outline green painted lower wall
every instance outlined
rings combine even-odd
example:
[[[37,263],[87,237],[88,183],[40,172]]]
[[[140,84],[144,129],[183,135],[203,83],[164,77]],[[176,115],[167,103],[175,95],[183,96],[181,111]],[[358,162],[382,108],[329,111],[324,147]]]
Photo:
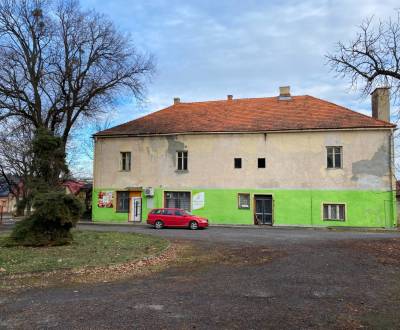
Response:
[[[381,191],[317,190],[273,190],[251,189],[181,189],[181,191],[190,191],[193,197],[196,193],[204,192],[204,207],[191,212],[197,215],[207,217],[211,224],[254,224],[254,203],[253,198],[255,194],[265,194],[273,196],[273,219],[274,225],[305,226],[341,226],[364,227],[395,227],[397,222],[395,197],[394,193]],[[104,221],[127,222],[129,213],[116,213],[115,208],[115,189],[94,189],[93,198],[93,221]],[[346,221],[322,221],[322,203],[346,203]],[[142,207],[142,222],[146,219],[148,213],[152,208],[163,207],[163,193],[169,189],[155,189],[153,198],[147,198],[143,194]],[[98,195],[99,191],[113,191],[113,208],[104,208],[98,207]],[[238,209],[238,193],[251,193],[251,209]]]

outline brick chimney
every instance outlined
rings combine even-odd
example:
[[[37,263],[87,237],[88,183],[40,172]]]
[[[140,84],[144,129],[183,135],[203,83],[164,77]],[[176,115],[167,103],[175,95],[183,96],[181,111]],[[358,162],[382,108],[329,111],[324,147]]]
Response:
[[[385,121],[390,122],[390,88],[388,87],[379,87],[374,90],[371,94],[372,112],[372,117],[378,119]]]
[[[173,101],[174,101],[174,105],[181,103],[180,102],[180,98],[176,97],[175,97]]]
[[[279,95],[278,99],[281,100],[290,100],[291,98],[290,90],[290,86],[281,86],[283,87],[279,87]]]
[[[227,100],[229,101],[233,100],[233,95],[227,95]]]

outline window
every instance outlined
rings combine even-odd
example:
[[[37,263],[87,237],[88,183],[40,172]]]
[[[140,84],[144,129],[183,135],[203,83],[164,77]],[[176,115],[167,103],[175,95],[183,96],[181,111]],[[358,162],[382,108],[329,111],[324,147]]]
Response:
[[[250,207],[250,194],[244,193],[239,193],[238,196],[238,208],[241,209],[249,209]]]
[[[239,169],[242,168],[242,158],[234,158],[234,167],[235,169]]]
[[[258,168],[265,168],[266,166],[266,159],[264,158],[258,158]]]
[[[121,167],[120,165],[121,171],[130,171],[131,169],[131,153],[129,152],[121,152]]]
[[[185,215],[183,211],[177,210],[175,212],[176,217],[177,216],[184,216]]]
[[[162,213],[164,215],[173,215],[173,211],[172,210],[168,210],[164,209]]]
[[[341,168],[342,166],[342,147],[338,146],[330,146],[328,147],[327,148],[327,168]]]
[[[129,192],[127,191],[119,191],[121,192],[117,192],[117,206],[116,211],[118,212],[125,213],[129,212]]]
[[[154,209],[156,210],[152,210],[151,213],[152,214],[161,214],[161,210],[159,209]]]
[[[188,169],[188,152],[186,151],[178,151],[177,154],[177,170],[182,171],[187,171]]]
[[[165,207],[168,208],[179,208],[190,212],[191,204],[191,199],[190,192],[165,192]]]
[[[334,220],[345,221],[345,204],[323,204],[323,219],[326,220]]]

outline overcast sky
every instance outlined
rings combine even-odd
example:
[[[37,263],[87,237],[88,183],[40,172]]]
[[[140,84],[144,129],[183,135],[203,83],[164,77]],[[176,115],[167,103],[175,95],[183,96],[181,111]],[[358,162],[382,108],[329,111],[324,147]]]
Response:
[[[322,1],[305,0],[301,1],[211,0],[186,1],[180,0],[148,0],[144,1],[122,0],[81,0],[82,5],[108,15],[123,32],[130,33],[138,48],[156,55],[157,72],[148,88],[146,103],[139,107],[127,99],[113,115],[112,120],[113,124],[124,122],[170,105],[174,97],[180,97],[182,101],[194,101],[224,99],[227,94],[233,94],[235,98],[273,96],[277,95],[279,86],[290,85],[293,95],[310,94],[370,115],[370,99],[361,98],[356,91],[350,90],[347,80],[335,77],[326,65],[325,53],[334,51],[336,42],[350,40],[354,35],[363,19],[372,15],[383,19],[394,15],[400,4],[398,0]]]

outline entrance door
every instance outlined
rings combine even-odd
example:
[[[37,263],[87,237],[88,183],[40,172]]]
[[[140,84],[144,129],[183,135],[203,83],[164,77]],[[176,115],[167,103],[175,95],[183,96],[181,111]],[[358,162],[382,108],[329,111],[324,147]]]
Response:
[[[273,220],[272,213],[272,196],[268,195],[256,195],[255,198],[255,212],[256,222],[257,224],[272,225]]]
[[[131,198],[130,213],[130,221],[136,222],[140,222],[141,221],[142,199],[139,197],[133,197]]]

